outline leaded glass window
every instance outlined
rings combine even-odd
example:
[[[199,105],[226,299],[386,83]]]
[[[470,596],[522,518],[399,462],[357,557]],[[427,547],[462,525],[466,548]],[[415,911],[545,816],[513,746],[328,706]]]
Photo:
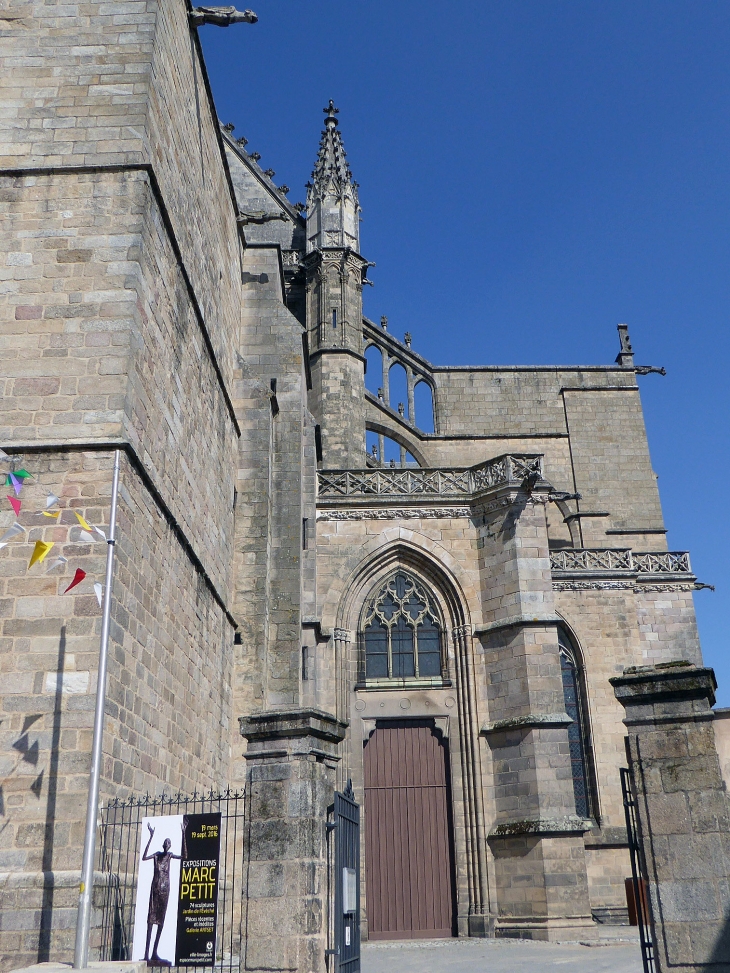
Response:
[[[566,711],[573,721],[568,727],[568,733],[575,804],[577,814],[586,818],[591,816],[592,806],[586,747],[587,740],[581,692],[581,685],[578,668],[572,650],[561,636],[560,655],[563,690]]]
[[[419,580],[404,571],[399,571],[389,578],[365,606],[362,627],[365,656],[365,679],[439,678],[442,673],[441,657],[442,651],[442,625],[439,612],[433,597]]]

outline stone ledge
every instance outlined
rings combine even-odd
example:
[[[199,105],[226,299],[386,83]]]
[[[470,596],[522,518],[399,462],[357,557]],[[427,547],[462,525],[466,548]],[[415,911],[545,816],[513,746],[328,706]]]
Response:
[[[545,836],[554,835],[583,834],[593,828],[593,823],[588,819],[573,815],[566,815],[558,817],[543,817],[515,820],[500,823],[491,830],[488,836],[489,840],[510,838],[525,835],[541,835]]]
[[[561,623],[562,619],[558,616],[554,614],[533,614],[523,613],[521,614],[508,617],[479,627],[475,627],[474,632],[474,636],[482,636],[506,628],[524,625],[543,625],[547,624],[552,625]]]
[[[314,709],[283,711],[271,711],[239,718],[240,734],[250,742],[301,737],[307,736],[337,744],[345,738],[347,725],[326,712]]]
[[[628,835],[626,827],[594,827],[584,838],[585,847],[593,849],[600,848],[619,848],[628,847]]]
[[[480,731],[483,735],[495,734],[515,729],[548,728],[558,728],[567,726],[574,721],[566,712],[559,713],[533,714],[484,723]]]
[[[147,973],[148,967],[146,962],[142,961],[131,962],[121,961],[90,961],[87,968],[94,973]],[[12,973],[70,973],[73,969],[73,965],[69,963],[45,962],[15,969]]]
[[[717,685],[713,670],[706,667],[699,667],[683,660],[679,660],[652,666],[638,666],[626,668],[621,676],[608,679],[618,700],[625,708],[646,707],[658,703],[698,700],[706,700],[710,706],[714,705]],[[639,720],[653,722],[653,713],[645,712]],[[659,716],[672,716],[680,714],[663,713]],[[630,719],[638,719],[633,714]],[[651,721],[645,718],[652,716]]]

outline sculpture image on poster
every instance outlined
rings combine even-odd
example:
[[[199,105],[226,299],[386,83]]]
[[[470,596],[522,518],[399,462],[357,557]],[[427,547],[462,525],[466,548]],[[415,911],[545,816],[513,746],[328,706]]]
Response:
[[[178,894],[180,882],[180,862],[185,852],[184,816],[180,815],[143,818],[141,826],[140,851],[132,957],[133,961],[146,961],[148,966],[168,967],[175,965],[176,953]]]

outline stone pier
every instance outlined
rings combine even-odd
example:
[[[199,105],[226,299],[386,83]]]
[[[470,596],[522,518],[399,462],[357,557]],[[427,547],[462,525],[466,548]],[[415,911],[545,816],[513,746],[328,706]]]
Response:
[[[681,662],[654,666],[631,667],[611,680],[616,697],[625,709],[628,758],[637,800],[638,819],[649,884],[651,913],[659,973],[730,972],[730,808],[716,750],[712,710],[716,683],[713,670]]]

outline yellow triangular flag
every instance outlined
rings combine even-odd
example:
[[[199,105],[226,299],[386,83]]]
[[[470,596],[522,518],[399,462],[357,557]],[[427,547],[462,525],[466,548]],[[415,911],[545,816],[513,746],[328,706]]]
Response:
[[[38,540],[35,544],[34,550],[29,563],[29,568],[33,566],[36,563],[42,563],[45,558],[54,545],[54,542],[45,542]]]
[[[77,518],[79,523],[86,531],[91,532],[92,528],[86,521],[80,513],[74,510],[75,515]]]
[[[56,519],[60,516],[60,509],[59,511],[53,512],[45,511],[41,511],[44,516]]]

